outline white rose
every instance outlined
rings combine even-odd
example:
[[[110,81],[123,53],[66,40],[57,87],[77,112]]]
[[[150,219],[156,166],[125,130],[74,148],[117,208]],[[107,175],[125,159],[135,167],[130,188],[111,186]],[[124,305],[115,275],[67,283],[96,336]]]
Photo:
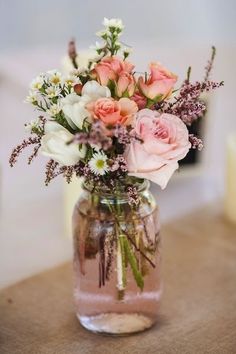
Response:
[[[84,120],[87,118],[88,122],[91,120],[91,116],[90,112],[86,108],[86,104],[92,101],[95,101],[100,98],[105,97],[110,97],[111,95],[110,90],[106,86],[102,86],[96,81],[92,80],[87,82],[82,89],[81,96],[77,95],[76,93],[72,93],[68,95],[64,98],[61,101],[62,110],[68,123],[73,129],[77,128],[82,129]]]
[[[42,137],[41,144],[40,152],[45,156],[47,156],[51,158],[62,165],[68,166],[69,165],[73,165],[77,163],[80,159],[85,157],[86,151],[86,147],[84,144],[80,149],[77,144],[66,144],[73,139],[73,135],[66,129],[57,123],[55,122],[47,122],[45,128],[46,134]]]
[[[48,120],[50,121],[46,121],[44,128],[45,135],[46,134],[52,132],[58,131],[63,129],[67,130],[64,127],[55,121],[53,120]]]
[[[111,93],[108,87],[100,85],[97,81],[93,80],[92,81],[88,81],[83,87],[81,92],[82,96],[87,97],[88,95],[88,100],[89,102],[94,101],[100,98],[105,97],[110,97],[111,95]]]
[[[86,103],[89,101],[88,97],[84,97],[80,96],[75,93],[71,93],[61,100],[61,102],[62,110],[69,125],[74,129],[77,127],[82,130],[83,123],[86,118],[90,119],[91,115],[85,107]]]

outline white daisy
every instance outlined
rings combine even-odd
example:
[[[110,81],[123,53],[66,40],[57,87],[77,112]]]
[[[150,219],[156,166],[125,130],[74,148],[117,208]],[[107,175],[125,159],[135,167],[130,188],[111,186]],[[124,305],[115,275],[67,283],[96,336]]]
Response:
[[[107,171],[108,173],[107,156],[102,152],[98,152],[94,154],[93,155],[93,156],[89,162],[89,166],[92,172],[97,175],[104,175]]]
[[[67,76],[62,78],[62,84],[65,84],[67,86],[72,86],[77,84],[81,84],[81,81],[79,77],[72,73],[71,73]]]
[[[33,104],[36,103],[37,103],[38,98],[36,93],[34,91],[30,91],[28,96],[26,98],[24,102]]]
[[[42,76],[38,76],[33,80],[32,81],[30,85],[31,90],[36,91],[40,90],[42,87],[44,82],[44,78]]]
[[[59,85],[61,82],[61,77],[62,77],[61,73],[56,70],[52,70],[47,72],[48,78],[50,83],[54,85]]]
[[[60,92],[60,88],[56,86],[49,86],[46,90],[47,95],[49,98],[53,98],[57,96],[59,96]]]

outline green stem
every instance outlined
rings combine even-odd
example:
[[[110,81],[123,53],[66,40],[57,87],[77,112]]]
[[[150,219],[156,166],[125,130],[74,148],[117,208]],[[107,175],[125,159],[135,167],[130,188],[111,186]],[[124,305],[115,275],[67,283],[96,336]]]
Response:
[[[144,286],[144,281],[141,273],[138,268],[138,264],[134,252],[130,246],[130,241],[122,229],[119,220],[116,216],[116,210],[119,217],[121,214],[120,204],[119,207],[117,202],[116,205],[116,209],[112,206],[108,200],[106,200],[108,207],[110,211],[113,215],[115,220],[118,244],[117,245],[117,276],[118,298],[123,299],[124,294],[123,294],[127,283],[126,274],[127,263],[129,263],[135,279],[137,285],[142,291]]]
[[[122,267],[122,279],[123,287],[125,288],[127,283],[126,274],[126,263],[125,246],[124,244],[125,240],[124,242],[125,236],[123,235],[119,235],[119,239],[121,255]]]
[[[131,267],[134,277],[138,287],[142,290],[143,290],[144,285],[144,281],[142,275],[138,269],[138,264],[135,256],[133,251],[132,251],[128,241],[127,238],[124,238],[124,246],[126,255]]]

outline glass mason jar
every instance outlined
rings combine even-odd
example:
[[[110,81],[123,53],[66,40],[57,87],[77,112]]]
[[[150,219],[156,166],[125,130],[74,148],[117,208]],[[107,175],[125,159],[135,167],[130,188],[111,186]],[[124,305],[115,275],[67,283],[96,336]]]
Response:
[[[107,333],[119,335],[143,331],[153,325],[157,319],[161,294],[160,260],[161,261],[159,216],[157,206],[154,198],[149,190],[149,182],[145,181],[137,187],[139,203],[135,205],[131,204],[126,192],[106,189],[95,190],[84,185],[83,193],[75,206],[73,217],[74,256],[74,296],[77,316],[82,326],[94,332]]]

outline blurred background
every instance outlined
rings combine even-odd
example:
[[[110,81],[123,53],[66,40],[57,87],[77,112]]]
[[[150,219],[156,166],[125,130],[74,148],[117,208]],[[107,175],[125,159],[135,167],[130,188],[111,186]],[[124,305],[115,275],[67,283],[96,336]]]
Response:
[[[185,76],[187,67],[191,64],[193,79],[201,79],[204,74],[204,68],[209,57],[212,45],[216,45],[217,51],[213,75],[215,81],[225,80],[225,87],[220,89],[212,95],[204,97],[207,101],[208,111],[201,125],[200,134],[204,139],[204,150],[192,163],[182,166],[164,192],[157,187],[152,187],[161,209],[162,222],[170,221],[207,203],[223,203],[225,191],[226,153],[226,143],[229,133],[236,132],[235,93],[236,31],[235,19],[236,5],[235,0],[181,0],[177,1],[143,0],[130,1],[96,0],[79,1],[73,0],[34,0],[0,0],[0,109],[1,113],[0,150],[0,288],[70,259],[72,250],[68,229],[68,217],[65,213],[65,199],[68,204],[68,190],[61,178],[55,181],[48,187],[44,187],[44,167],[47,161],[42,157],[28,167],[26,155],[22,157],[14,169],[9,168],[8,161],[11,149],[24,138],[24,123],[34,119],[37,114],[31,107],[23,103],[30,81],[40,72],[61,67],[63,58],[66,54],[68,42],[72,36],[76,38],[78,52],[87,48],[96,41],[95,32],[101,28],[103,17],[121,17],[125,25],[124,42],[135,48],[131,57],[139,71],[146,70],[148,62],[157,60],[179,75],[179,83]],[[71,193],[69,209],[76,197],[76,192]]]

